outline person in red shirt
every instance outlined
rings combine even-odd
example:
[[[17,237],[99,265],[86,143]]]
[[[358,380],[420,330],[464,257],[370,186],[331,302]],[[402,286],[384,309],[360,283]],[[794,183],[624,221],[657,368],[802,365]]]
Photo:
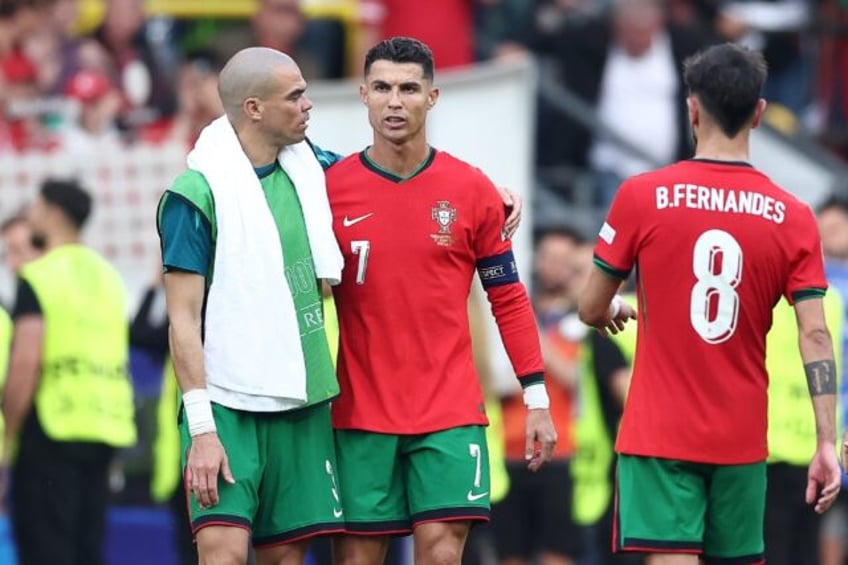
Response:
[[[615,549],[649,553],[648,564],[697,564],[700,555],[708,563],[764,564],[763,529],[767,447],[767,375],[765,367],[765,338],[772,321],[772,309],[782,294],[794,305],[799,328],[801,352],[815,413],[818,447],[809,469],[806,499],[820,514],[831,506],[840,488],[840,471],[835,449],[836,377],[831,339],[825,324],[822,301],[827,285],[823,270],[821,244],[812,210],[749,164],[749,130],[758,125],[766,104],[760,97],[767,70],[762,55],[731,44],[711,47],[685,62],[689,117],[697,143],[695,157],[628,180],[621,185],[596,242],[595,268],[579,302],[580,316],[588,324],[615,333],[634,312],[614,296],[621,282],[637,264],[638,338],[633,376],[617,441],[618,462]]]
[[[397,37],[372,47],[365,60],[365,84],[359,89],[373,130],[373,145],[341,161],[327,171],[327,188],[333,214],[334,230],[345,260],[341,284],[333,288],[340,324],[338,371],[341,393],[332,408],[337,444],[339,480],[347,534],[334,541],[337,563],[382,563],[391,534],[414,534],[416,562],[459,562],[471,523],[489,519],[489,468],[484,427],[487,423],[483,397],[473,361],[466,303],[475,272],[479,274],[516,373],[524,387],[527,412],[525,457],[530,469],[538,469],[552,454],[557,435],[550,418],[538,332],[527,292],[520,282],[509,239],[504,233],[504,205],[493,184],[481,171],[427,144],[425,117],[440,95],[433,83],[433,58],[428,46],[414,39]]]

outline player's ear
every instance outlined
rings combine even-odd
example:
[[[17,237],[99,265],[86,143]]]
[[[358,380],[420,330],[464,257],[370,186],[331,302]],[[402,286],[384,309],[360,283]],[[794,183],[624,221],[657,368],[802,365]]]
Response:
[[[245,114],[250,120],[255,121],[261,120],[262,110],[262,103],[257,97],[249,97],[244,100],[242,108]]]
[[[755,109],[752,124],[752,129],[758,127],[760,123],[766,109],[767,105],[766,99],[760,98]]]
[[[363,104],[367,104],[367,87],[365,84],[361,84],[359,90],[361,100]]]
[[[700,113],[700,109],[698,100],[693,96],[689,96],[686,100],[688,111],[690,124],[694,128],[699,125]]]
[[[436,87],[431,88],[428,94],[428,109],[431,109],[436,103],[440,93],[439,89]]]

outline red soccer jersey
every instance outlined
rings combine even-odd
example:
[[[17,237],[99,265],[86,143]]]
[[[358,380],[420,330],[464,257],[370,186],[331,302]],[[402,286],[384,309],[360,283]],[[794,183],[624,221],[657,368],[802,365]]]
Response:
[[[638,337],[633,377],[616,445],[619,453],[719,464],[745,464],[767,458],[767,375],[765,367],[765,338],[770,327],[774,305],[783,293],[791,302],[824,294],[826,287],[819,234],[811,209],[747,164],[690,159],[628,180],[619,189],[596,245],[596,264],[611,274],[624,277],[636,265],[639,302]]]
[[[333,404],[334,427],[400,434],[419,434],[470,424],[486,424],[482,394],[472,357],[467,302],[475,270],[479,270],[507,350],[517,374],[522,378],[541,379],[543,368],[536,325],[527,293],[518,278],[509,240],[502,239],[503,205],[490,180],[480,171],[446,153],[434,150],[420,171],[405,181],[374,166],[363,153],[352,155],[327,170],[327,184],[336,236],[345,259],[341,285],[334,287],[340,326],[338,367],[341,395]]]

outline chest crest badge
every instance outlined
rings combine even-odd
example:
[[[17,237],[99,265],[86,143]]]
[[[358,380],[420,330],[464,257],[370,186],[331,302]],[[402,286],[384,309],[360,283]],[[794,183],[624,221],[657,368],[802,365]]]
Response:
[[[435,221],[438,228],[438,232],[430,235],[436,244],[442,246],[450,246],[453,242],[453,237],[451,233],[451,225],[457,220],[457,209],[451,206],[449,201],[438,201],[436,206],[431,209],[431,219]]]

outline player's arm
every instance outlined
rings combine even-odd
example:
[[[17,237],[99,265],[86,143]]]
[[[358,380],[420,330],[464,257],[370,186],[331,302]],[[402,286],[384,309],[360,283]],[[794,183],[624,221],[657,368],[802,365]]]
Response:
[[[480,204],[477,215],[474,239],[474,252],[477,258],[476,266],[481,282],[491,306],[505,348],[524,391],[524,398],[527,408],[525,457],[531,470],[536,470],[552,457],[557,437],[549,412],[549,400],[544,381],[544,368],[537,326],[528,294],[520,280],[510,241],[502,235],[505,217],[503,205],[494,186],[486,179],[480,186]],[[541,449],[537,452],[537,442]]]
[[[799,347],[804,364],[804,370],[815,413],[817,445],[816,453],[810,467],[806,498],[808,503],[815,504],[816,512],[824,512],[834,501],[839,491],[841,479],[834,449],[836,439],[835,410],[836,406],[837,378],[831,335],[826,325],[821,298],[816,298],[796,302],[795,307],[799,337]]]
[[[591,271],[586,285],[578,299],[578,312],[581,320],[586,324],[596,328],[603,334],[607,332],[616,333],[622,330],[626,321],[631,318],[635,318],[635,310],[616,297],[616,293],[620,287],[622,282],[627,279],[634,264],[640,236],[639,225],[639,215],[632,212],[642,208],[630,180],[626,181],[620,188],[611,205],[608,216],[599,233],[594,252],[594,266]]]
[[[806,498],[807,504],[814,504],[816,512],[822,513],[830,507],[838,495],[841,483],[841,472],[835,449],[836,430],[835,415],[837,379],[832,340],[825,319],[823,301],[827,287],[824,271],[822,248],[817,224],[811,210],[805,209],[804,215],[792,216],[786,227],[795,253],[791,263],[784,294],[794,306],[797,321],[800,351],[815,414],[817,442],[816,452],[809,466]]]
[[[202,334],[202,316],[207,276],[210,269],[212,250],[211,229],[207,219],[180,196],[166,193],[159,208],[158,224],[162,246],[163,265],[165,270],[164,282],[169,323],[169,344],[178,384],[182,393],[183,412],[192,439],[187,462],[187,482],[201,507],[213,507],[218,501],[217,481],[219,473],[230,483],[234,482],[225,451],[219,439],[206,386]]]
[[[17,436],[25,420],[32,408],[34,395],[38,384],[44,334],[44,319],[36,296],[32,287],[22,278],[18,285],[16,300],[12,315],[14,323],[14,331],[8,369],[8,376],[4,391],[2,411],[5,424],[4,435],[4,463],[8,463],[8,448]]]
[[[586,286],[581,293],[578,302],[579,317],[584,323],[597,329],[604,335],[608,332],[615,334],[624,329],[627,320],[636,318],[635,310],[616,296],[623,280],[614,275],[610,274],[596,263],[589,276]]]

